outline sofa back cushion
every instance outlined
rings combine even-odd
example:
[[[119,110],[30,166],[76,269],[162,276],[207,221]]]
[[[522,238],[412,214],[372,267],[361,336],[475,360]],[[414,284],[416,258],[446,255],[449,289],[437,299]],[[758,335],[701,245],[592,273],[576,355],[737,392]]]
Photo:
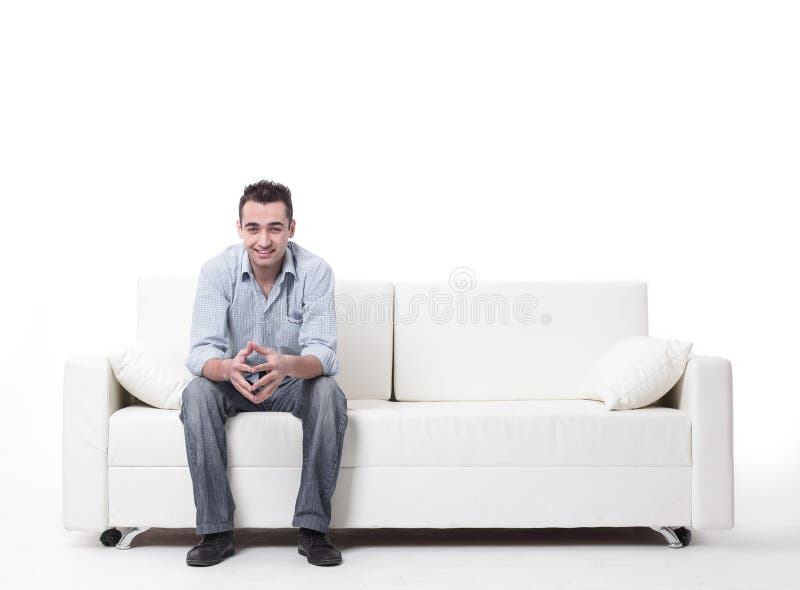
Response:
[[[337,279],[335,289],[335,301],[337,316],[337,355],[341,368],[335,378],[349,399],[389,399],[391,394],[392,348],[393,344],[392,321],[393,283],[386,281],[374,281]],[[196,287],[196,277],[142,277],[138,284],[137,341],[152,342],[188,354],[191,319]]]
[[[646,336],[648,331],[646,284],[641,282],[399,282],[395,283],[395,352],[393,382],[395,399],[404,401],[495,400],[532,399],[580,399],[579,388],[585,373],[594,361],[614,343],[627,336]]]

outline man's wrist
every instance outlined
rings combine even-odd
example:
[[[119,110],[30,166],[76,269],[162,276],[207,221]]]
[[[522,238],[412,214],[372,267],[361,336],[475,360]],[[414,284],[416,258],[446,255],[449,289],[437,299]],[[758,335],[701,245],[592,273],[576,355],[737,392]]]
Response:
[[[234,359],[227,359],[214,358],[207,360],[203,367],[202,374],[205,378],[215,382],[230,381],[229,368]]]
[[[303,379],[312,379],[322,374],[323,370],[322,364],[317,357],[310,355],[303,356],[289,355],[284,355],[288,366],[288,375],[292,377]]]
[[[298,377],[297,372],[297,361],[300,357],[293,355],[283,355],[286,363],[287,369],[287,375],[291,377]]]

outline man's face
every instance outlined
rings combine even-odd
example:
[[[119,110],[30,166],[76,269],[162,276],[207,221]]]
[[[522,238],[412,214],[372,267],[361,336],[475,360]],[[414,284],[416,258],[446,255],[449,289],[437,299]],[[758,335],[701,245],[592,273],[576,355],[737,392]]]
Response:
[[[248,251],[251,264],[254,270],[267,271],[277,276],[282,266],[286,245],[289,239],[294,236],[295,223],[294,219],[289,225],[285,204],[281,202],[259,203],[252,201],[247,201],[242,208],[241,221],[237,221],[237,231],[245,246]]]

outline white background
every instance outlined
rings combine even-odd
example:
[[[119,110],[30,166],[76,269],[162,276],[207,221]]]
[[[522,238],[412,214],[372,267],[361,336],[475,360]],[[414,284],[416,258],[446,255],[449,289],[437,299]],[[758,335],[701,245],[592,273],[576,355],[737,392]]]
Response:
[[[8,2],[0,7],[0,127],[4,408],[2,433],[3,487],[0,508],[4,522],[27,519],[45,504],[54,524],[60,524],[61,452],[61,384],[64,360],[71,355],[101,353],[134,340],[135,282],[139,275],[196,273],[202,262],[235,240],[236,203],[245,184],[264,177],[284,182],[293,190],[298,243],[327,259],[339,278],[446,280],[454,267],[470,267],[479,280],[646,280],[649,290],[651,335],[693,341],[695,353],[728,357],[734,370],[736,510],[737,523],[800,524],[800,444],[796,368],[798,345],[797,207],[800,153],[800,17],[793,2],[332,2],[328,3]]]

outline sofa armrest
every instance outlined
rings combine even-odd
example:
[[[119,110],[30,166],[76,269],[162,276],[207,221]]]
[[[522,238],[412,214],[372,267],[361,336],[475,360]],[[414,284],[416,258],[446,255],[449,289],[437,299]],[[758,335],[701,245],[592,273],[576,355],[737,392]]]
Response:
[[[63,415],[63,523],[66,530],[106,530],[108,523],[108,502],[107,463],[109,418],[112,413],[130,403],[130,396],[117,381],[107,360],[102,357],[76,357],[66,360],[64,374]]]
[[[732,386],[732,368],[729,360],[719,357],[692,355],[689,360],[683,375],[669,393],[665,404],[689,414],[691,420],[692,490],[692,528],[732,528],[734,523],[733,425]]]

